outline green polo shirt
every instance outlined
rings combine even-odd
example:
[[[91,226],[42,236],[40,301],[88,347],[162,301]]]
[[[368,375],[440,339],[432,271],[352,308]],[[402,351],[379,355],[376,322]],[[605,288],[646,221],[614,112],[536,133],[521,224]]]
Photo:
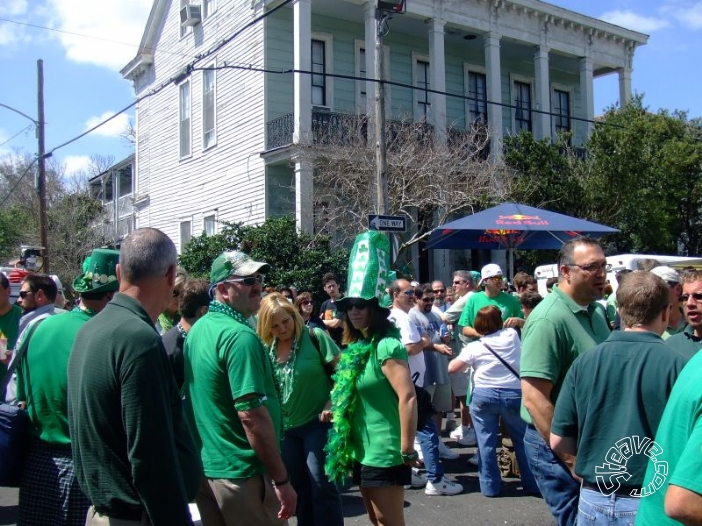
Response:
[[[624,462],[617,452],[610,460],[611,449],[619,443],[632,450],[631,437],[647,438],[653,440],[670,393],[679,374],[686,362],[684,358],[666,345],[660,336],[651,332],[627,331],[613,331],[605,342],[578,357],[568,371],[556,404],[551,430],[554,434],[575,439],[577,443],[575,472],[589,484],[596,484],[596,468],[608,461],[626,466],[626,471],[633,477],[621,483],[630,486],[640,486],[643,481],[648,459],[643,453],[633,455]]]
[[[664,342],[669,346],[681,354],[688,359],[691,359],[702,347],[702,338],[696,336],[692,327],[688,326],[683,332],[671,336]]]
[[[0,331],[4,334],[7,339],[7,349],[9,350],[14,349],[19,333],[19,322],[22,312],[21,308],[17,305],[12,305],[9,311],[0,317]],[[7,366],[0,362],[0,378],[2,378],[7,370]]]
[[[251,446],[235,405],[236,400],[252,395],[257,395],[269,412],[276,439],[279,445],[282,431],[282,413],[270,359],[261,341],[250,326],[240,323],[228,315],[211,310],[194,325],[185,341],[184,353],[185,361],[185,376],[184,391],[192,409],[192,415],[201,444],[201,455],[205,476],[214,479],[220,478],[229,479],[251,478],[265,472],[264,466]]]
[[[42,321],[33,334],[26,355],[17,368],[17,400],[27,401],[27,408],[32,425],[30,430],[31,434],[50,444],[66,445],[71,443],[70,439],[67,412],[67,370],[71,347],[80,328],[90,319],[90,315],[81,310],[74,310],[62,316],[52,316]]]
[[[502,292],[495,297],[490,297],[483,291],[471,295],[462,312],[458,325],[465,327],[473,327],[478,312],[481,308],[489,306],[495,306],[501,311],[503,321],[511,317],[523,318],[524,317],[518,297]]]
[[[549,380],[553,385],[551,393],[551,401],[555,404],[567,372],[573,362],[580,354],[590,350],[607,339],[610,333],[604,309],[595,302],[590,303],[585,310],[559,288],[554,287],[553,291],[532,311],[522,331],[522,352],[520,366],[521,378],[530,377]],[[522,403],[521,416],[529,424],[533,423],[526,409]]]
[[[664,511],[664,501],[667,489],[672,484],[698,494],[702,494],[702,453],[702,390],[698,387],[702,376],[702,353],[697,353],[686,365],[673,388],[661,420],[655,439],[661,452],[654,460],[649,460],[643,486],[644,495],[638,508],[636,526],[656,526],[679,525],[680,523],[667,517]],[[660,462],[667,462],[667,469],[663,468]]]
[[[81,488],[92,502],[99,513],[117,517],[138,514],[145,509],[151,524],[192,526],[188,502],[196,497],[201,477],[201,469],[197,452],[182,414],[182,404],[164,347],[151,319],[140,303],[130,296],[118,292],[104,310],[82,325],[76,336],[68,362],[68,418],[76,476]]]

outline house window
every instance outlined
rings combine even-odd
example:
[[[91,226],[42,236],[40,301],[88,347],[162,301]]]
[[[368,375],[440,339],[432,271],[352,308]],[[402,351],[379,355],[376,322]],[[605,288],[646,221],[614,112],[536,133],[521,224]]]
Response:
[[[204,216],[203,223],[203,227],[204,233],[208,236],[212,236],[216,234],[216,216],[214,215]]]
[[[113,178],[114,176],[112,170],[109,176],[105,179],[104,186],[103,202],[106,203],[112,202],[114,197],[113,194]]]
[[[366,55],[365,48],[359,48],[358,53],[358,77],[365,79],[367,78],[366,67]],[[364,112],[367,107],[367,83],[363,81],[359,81],[359,99],[358,104],[359,108]]]
[[[132,194],[132,170],[131,166],[129,166],[119,170],[119,197],[124,197]]]
[[[186,26],[181,24],[179,28],[180,32],[180,36],[181,38],[188,34],[192,31],[192,27],[190,26]],[[185,7],[190,4],[190,0],[180,0],[180,10],[181,10]],[[177,13],[178,18],[178,22],[180,25],[180,12]]]
[[[191,110],[190,87],[190,82],[188,81],[180,85],[179,90],[179,132],[180,154],[181,159],[191,154]]]
[[[210,16],[215,12],[217,8],[217,4],[216,0],[202,0],[201,8],[202,10],[202,19],[204,20]]]
[[[567,91],[555,89],[553,95],[553,108],[555,128],[556,134],[567,132],[569,132],[571,128],[570,123],[570,93]]]
[[[216,70],[212,69],[203,71],[203,107],[202,111],[203,127],[203,149],[210,148],[216,144],[216,117],[215,113],[216,105]],[[214,65],[209,66],[214,68]]]
[[[327,106],[327,79],[324,74],[326,71],[326,46],[324,40],[312,40],[312,105]]]
[[[473,124],[482,124],[487,123],[487,99],[486,76],[485,74],[472,71],[468,71],[468,90],[469,122]]]
[[[184,247],[190,240],[192,236],[192,223],[190,220],[180,221],[180,247],[182,252]]]
[[[356,106],[359,113],[364,114],[368,112],[368,97],[373,101],[375,97],[375,83],[369,84],[362,80],[356,80]],[[366,56],[365,41],[361,40],[355,40],[355,46],[356,52],[355,56],[356,64],[355,72],[357,78],[366,78],[375,79],[375,71],[367,72],[366,67]],[[390,50],[389,46],[383,45],[383,71],[382,76],[383,80],[390,80],[390,75],[389,63],[390,61]],[[391,94],[390,86],[386,83],[384,93],[386,112],[389,112],[391,105],[390,93]],[[375,50],[372,48],[370,52],[374,54]]]
[[[532,131],[531,102],[531,87],[529,83],[514,81],[515,99],[515,127],[517,132],[526,131]]]
[[[416,118],[419,120],[426,120],[428,115],[430,103],[429,101],[430,77],[430,64],[428,60],[419,58],[415,60],[415,87],[419,89],[415,89],[416,111]]]

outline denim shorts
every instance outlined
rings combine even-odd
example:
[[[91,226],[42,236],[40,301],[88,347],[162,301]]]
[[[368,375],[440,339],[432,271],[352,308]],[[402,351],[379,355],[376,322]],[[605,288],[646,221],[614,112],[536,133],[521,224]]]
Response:
[[[353,470],[353,482],[362,487],[377,487],[402,486],[411,484],[412,479],[410,466],[403,464],[390,467],[377,467],[367,466],[356,463]]]

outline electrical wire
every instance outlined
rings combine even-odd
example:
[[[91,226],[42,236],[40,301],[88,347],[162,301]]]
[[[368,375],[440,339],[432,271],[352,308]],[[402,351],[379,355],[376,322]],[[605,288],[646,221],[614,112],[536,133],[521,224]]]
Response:
[[[4,207],[3,206],[12,195],[14,191],[20,183],[29,172],[34,165],[38,161],[36,156],[28,166],[24,172],[15,183],[3,200],[0,204],[0,208]]]
[[[8,139],[1,143],[0,142],[0,147],[1,147],[12,141],[15,138],[26,131],[30,130],[34,125],[35,124],[30,124],[12,136]]]

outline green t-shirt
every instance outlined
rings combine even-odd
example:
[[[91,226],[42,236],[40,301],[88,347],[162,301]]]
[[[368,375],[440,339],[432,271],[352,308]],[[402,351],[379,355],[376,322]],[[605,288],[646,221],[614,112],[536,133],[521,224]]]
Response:
[[[252,393],[264,398],[264,406],[269,410],[277,441],[281,440],[282,414],[269,357],[257,335],[249,325],[244,325],[225,314],[210,311],[195,324],[187,336],[184,349],[185,365],[185,379],[184,390],[194,417],[195,427],[201,441],[201,456],[205,474],[209,478],[249,478],[262,474],[265,470],[250,444],[233,402]]]
[[[314,329],[319,346],[319,352],[311,339],[308,328],[303,326],[300,348],[295,359],[293,373],[293,387],[290,397],[283,406],[286,416],[286,429],[298,427],[318,418],[329,399],[332,386],[323,364],[332,362],[340,351],[326,331]],[[280,372],[285,368],[285,364],[276,364]]]
[[[351,417],[351,440],[354,460],[364,465],[375,467],[390,467],[402,464],[399,407],[398,397],[380,367],[389,359],[408,360],[407,350],[398,339],[389,337],[379,341],[376,349],[372,352],[364,370],[357,379],[356,386],[358,399],[355,412]]]
[[[519,299],[509,294],[502,292],[497,296],[493,298],[489,297],[483,292],[479,292],[472,295],[468,300],[461,315],[458,325],[465,327],[473,327],[476,316],[478,312],[481,308],[493,305],[500,309],[503,321],[511,317],[524,318]]]
[[[594,301],[585,310],[559,288],[554,287],[552,292],[532,311],[522,331],[522,352],[520,366],[520,374],[522,378],[531,377],[549,380],[554,385],[551,394],[551,401],[555,404],[567,372],[574,360],[581,354],[592,349],[606,340],[610,333],[604,309]],[[522,403],[521,415],[525,422],[532,423],[530,416]]]
[[[664,511],[664,501],[669,485],[672,484],[702,495],[702,453],[702,390],[698,387],[702,374],[702,353],[698,353],[688,363],[681,373],[672,391],[664,412],[655,439],[661,451],[654,459],[649,460],[643,487],[644,495],[638,509],[636,525],[645,526],[677,525],[680,523],[667,517]],[[662,469],[660,462],[667,462],[667,472]],[[668,473],[664,478],[660,473]]]
[[[22,312],[21,308],[17,305],[12,305],[9,311],[0,317],[0,331],[4,334],[7,339],[7,349],[9,350],[14,349],[19,333],[19,322]],[[2,378],[7,370],[7,366],[0,362],[0,378]]]
[[[696,336],[692,327],[688,327],[682,332],[671,336],[664,342],[669,346],[681,354],[688,359],[689,359],[696,355],[699,350],[702,349],[702,338]]]
[[[67,367],[72,345],[79,330],[91,317],[83,311],[73,311],[61,316],[52,316],[42,321],[32,335],[26,355],[17,368],[17,400],[27,401],[27,408],[32,425],[30,432],[47,443],[64,445],[71,444],[69,431],[67,409]]]
[[[631,437],[654,439],[664,408],[674,384],[686,361],[683,357],[665,345],[661,337],[651,332],[614,331],[604,343],[581,355],[574,361],[566,376],[556,404],[551,430],[554,434],[575,439],[577,443],[575,472],[589,484],[596,484],[596,467],[609,463],[625,466],[631,478],[620,481],[622,485],[639,487],[643,481],[648,458],[643,452],[632,455],[627,461],[622,462],[618,452],[624,448],[636,449],[631,444]]]

